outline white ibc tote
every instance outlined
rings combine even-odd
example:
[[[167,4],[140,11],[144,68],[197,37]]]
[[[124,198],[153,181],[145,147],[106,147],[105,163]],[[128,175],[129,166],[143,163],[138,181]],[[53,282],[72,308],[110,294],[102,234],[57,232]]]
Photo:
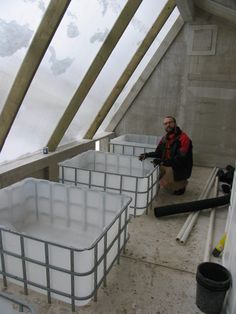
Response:
[[[83,153],[63,162],[59,163],[59,173],[60,182],[67,184],[74,184],[80,186],[86,186],[91,188],[125,194],[132,197],[130,214],[134,215],[134,216],[143,214],[148,208],[157,193],[159,185],[159,167],[154,167],[150,160],[140,161],[136,156],[122,155],[90,150]]]
[[[110,152],[121,154],[139,156],[140,154],[155,151],[156,148],[161,139],[161,136],[144,135],[134,134],[125,134],[110,140],[109,147]]]
[[[124,248],[128,238],[128,206],[131,201],[130,197],[109,193],[104,193],[48,181],[29,178],[11,186],[0,190],[0,271],[2,275],[4,287],[8,280],[23,285],[25,294],[31,288],[47,294],[49,304],[52,297],[71,303],[73,311],[76,305],[84,305],[94,296],[96,300],[97,290],[101,283],[106,281],[106,276],[111,267]]]

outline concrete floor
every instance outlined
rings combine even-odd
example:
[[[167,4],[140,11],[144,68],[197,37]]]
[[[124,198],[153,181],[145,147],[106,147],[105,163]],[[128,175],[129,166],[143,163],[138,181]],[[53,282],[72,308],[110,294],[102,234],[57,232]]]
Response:
[[[107,278],[107,287],[99,289],[97,302],[90,302],[86,307],[76,308],[76,313],[85,314],[163,314],[193,314],[202,313],[195,304],[196,283],[195,278],[197,266],[203,259],[205,241],[207,234],[209,219],[209,212],[202,212],[186,244],[182,245],[178,244],[175,239],[188,215],[182,214],[155,219],[152,208],[148,214],[132,219],[129,225],[130,240],[127,245],[126,254],[121,256],[119,265],[114,265]],[[160,189],[158,196],[153,205],[154,206],[173,203],[180,203],[186,201],[196,200],[200,194],[212,170],[211,168],[195,167],[185,195],[175,196]],[[27,297],[23,296],[22,289],[10,283],[7,291],[20,295],[35,306],[40,314],[64,314],[71,313],[71,306],[54,299],[51,305],[47,304],[46,297],[33,291]],[[224,231],[227,209],[217,209],[213,246],[217,243]],[[213,261],[221,262],[219,258]]]

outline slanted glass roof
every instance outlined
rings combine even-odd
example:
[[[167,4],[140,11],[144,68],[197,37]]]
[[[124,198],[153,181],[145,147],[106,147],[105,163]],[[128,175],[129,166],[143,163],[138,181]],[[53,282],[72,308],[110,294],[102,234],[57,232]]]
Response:
[[[104,38],[109,31],[121,10],[126,1],[119,1],[120,6],[113,6],[108,10],[103,2],[94,0],[85,1],[73,0],[69,6],[57,30],[34,78],[24,100],[20,110],[12,127],[5,144],[2,153],[7,159],[14,155],[15,157],[40,150],[47,142],[57,123],[100,47]]]
[[[120,14],[128,0],[72,0],[57,29],[31,83],[5,142],[0,155],[0,163],[18,158],[25,155],[39,151],[46,145],[70,101]],[[59,145],[67,144],[73,141],[82,139],[102,106],[147,34],[168,0],[143,0],[137,11],[122,36],[99,75],[64,135]],[[3,107],[7,96],[11,88],[19,68],[37,28],[49,3],[49,0],[10,0],[0,2],[0,77],[1,81],[0,88],[0,111]],[[120,96],[115,102],[107,117],[98,131],[103,131],[139,77],[179,14],[176,9],[171,15],[145,56],[129,80]]]
[[[110,93],[112,89],[120,77],[142,41],[167,1],[165,0],[150,0],[146,1],[143,1],[117,45],[111,55],[96,81],[71,124],[62,140],[61,144],[65,144],[69,142],[83,137],[101,107]]]
[[[15,78],[15,76],[19,68],[36,30],[40,22],[50,0],[41,1],[19,0],[9,0],[7,1],[0,1],[0,112]]]

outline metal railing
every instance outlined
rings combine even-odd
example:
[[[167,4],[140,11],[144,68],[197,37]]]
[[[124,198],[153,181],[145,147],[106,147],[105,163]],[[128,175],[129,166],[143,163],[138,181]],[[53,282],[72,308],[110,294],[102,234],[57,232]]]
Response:
[[[154,167],[152,171],[145,177],[139,177],[131,175],[121,174],[112,172],[96,170],[94,165],[94,170],[65,165],[61,163],[58,165],[61,169],[61,177],[59,178],[59,182],[64,183],[74,184],[76,186],[87,186],[90,188],[96,188],[101,189],[104,191],[110,191],[117,192],[120,194],[125,194],[132,197],[133,201],[133,205],[130,205],[130,208],[134,210],[134,216],[135,218],[138,210],[146,210],[146,214],[148,214],[148,209],[155,197],[158,191],[159,187],[159,166]],[[128,189],[123,187],[124,178],[134,178],[135,182],[135,189]],[[104,175],[103,184],[92,183],[92,173],[99,173]],[[109,186],[107,178],[109,175],[114,176],[119,179],[119,184],[115,187]],[[138,206],[138,194],[146,194],[146,202],[145,206]],[[142,191],[138,191],[138,187],[139,183],[143,178],[147,178],[147,183],[146,190]],[[88,182],[80,181],[79,174],[80,170],[88,172]],[[72,169],[74,172],[74,179],[70,180],[65,177],[65,169]]]
[[[136,156],[136,157],[142,153],[147,153],[151,151],[155,151],[156,145],[154,146],[153,144],[153,148],[147,147],[145,147],[141,145],[135,145],[135,146],[130,144],[126,144],[114,143],[109,142],[109,152],[113,153],[117,153],[115,150],[115,148],[121,148],[121,152],[119,151],[120,154],[125,155]],[[139,154],[136,155],[135,150],[139,149]],[[131,153],[127,153],[128,149],[127,151],[128,147],[130,150],[130,152],[132,151],[132,153]]]
[[[115,262],[119,263],[119,258],[122,251],[125,252],[125,247],[129,238],[128,231],[129,216],[128,215],[128,206],[131,201],[131,199],[121,210],[103,232],[89,248],[79,249],[48,241],[0,227],[0,253],[1,269],[0,274],[2,275],[4,288],[7,287],[7,279],[10,278],[18,281],[23,285],[25,294],[28,295],[28,285],[46,291],[48,303],[51,303],[51,295],[56,294],[63,297],[69,298],[71,301],[71,307],[73,312],[75,311],[76,301],[84,301],[93,298],[96,302],[97,298],[97,290],[103,282],[106,286],[106,277],[112,266]],[[79,273],[75,271],[75,254],[93,250],[93,267],[88,271]],[[68,269],[54,265],[50,262],[51,258],[50,253],[52,247],[61,248],[69,251],[69,265]],[[58,271],[56,272],[63,275],[66,274],[70,276],[70,292],[67,293],[59,290],[61,288],[52,288],[51,281],[51,271]],[[28,262],[45,268],[46,281],[46,285],[29,280],[28,275],[27,268]],[[26,240],[32,240],[44,246],[44,262],[33,258],[27,257],[26,252]],[[93,274],[93,288],[90,294],[85,296],[79,296],[80,291],[76,291],[76,285],[81,277],[87,276]],[[12,273],[7,272],[6,255],[21,260],[20,264],[22,276],[17,276]],[[4,246],[4,240],[8,233],[16,236],[20,247],[17,249],[21,253],[16,253],[16,250]],[[112,227],[115,228],[117,223],[118,230],[114,238],[108,243],[108,234]],[[108,265],[108,254],[112,249],[116,248],[116,241],[117,243],[117,252]],[[98,276],[98,271],[99,265],[103,270],[103,274],[99,280]],[[98,247],[101,242],[104,248],[103,252],[99,254],[99,249]]]
[[[18,296],[7,294],[9,293],[0,292],[0,300],[1,298],[6,300],[19,306],[19,312],[23,312],[25,308],[26,309],[32,314],[38,314],[32,305],[17,297]],[[4,314],[3,312],[2,314]]]

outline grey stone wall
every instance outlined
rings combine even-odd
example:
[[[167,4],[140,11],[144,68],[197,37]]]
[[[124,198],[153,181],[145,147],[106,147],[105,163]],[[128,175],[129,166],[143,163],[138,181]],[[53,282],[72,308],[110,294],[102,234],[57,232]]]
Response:
[[[118,125],[115,131],[117,135],[128,133],[134,133],[155,135],[163,134],[163,116],[170,115],[176,116],[179,126],[189,134],[193,141],[194,149],[194,163],[203,166],[217,166],[222,167],[228,164],[234,165],[236,158],[236,34],[236,28],[220,19],[198,9],[194,23],[185,25],[141,91],[124,117]]]

